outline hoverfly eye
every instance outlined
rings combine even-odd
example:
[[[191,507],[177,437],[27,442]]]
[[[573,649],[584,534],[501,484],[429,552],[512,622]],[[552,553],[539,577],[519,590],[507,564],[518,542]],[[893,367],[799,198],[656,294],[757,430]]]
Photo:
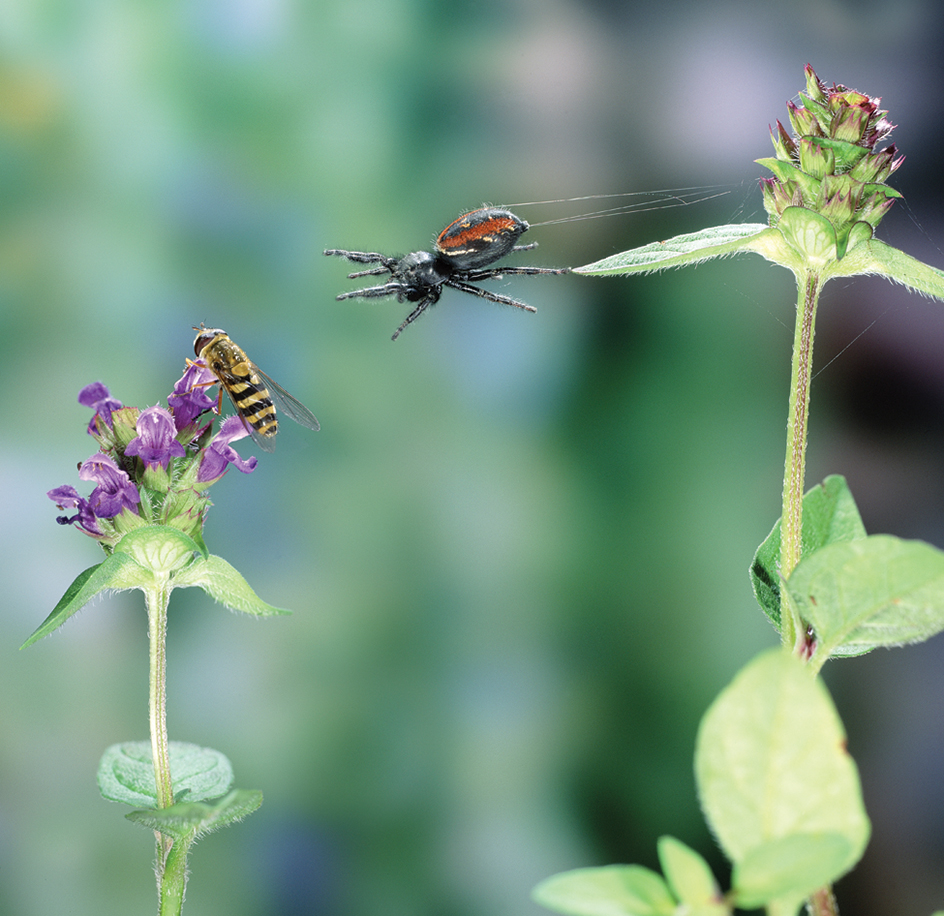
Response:
[[[194,344],[194,349],[196,357],[200,357],[202,352],[212,341],[215,335],[201,334],[196,337]]]

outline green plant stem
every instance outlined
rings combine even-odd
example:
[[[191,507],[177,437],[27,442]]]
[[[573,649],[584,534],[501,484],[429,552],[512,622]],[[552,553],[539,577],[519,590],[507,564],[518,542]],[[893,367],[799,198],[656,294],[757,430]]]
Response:
[[[148,614],[149,650],[150,671],[149,676],[149,713],[151,742],[158,808],[167,808],[175,804],[169,760],[166,714],[166,641],[168,604],[171,590],[167,576],[155,573],[155,583],[145,590]],[[161,916],[170,916],[181,912],[186,871],[186,848],[178,849],[171,837],[156,832],[157,854],[157,877]]]
[[[187,858],[192,838],[186,840],[180,839],[175,841],[167,856],[160,889],[160,903],[159,916],[177,916],[181,913],[186,879]]]
[[[810,397],[816,312],[822,284],[821,277],[815,271],[797,275],[798,301],[792,365],[781,527],[781,575],[786,580],[802,558],[802,516]],[[788,598],[781,603],[781,631],[782,645],[804,658],[808,657],[806,625]],[[831,888],[827,886],[816,891],[806,902],[809,916],[839,916]]]
[[[802,540],[802,513],[814,332],[816,310],[822,284],[819,274],[812,272],[797,275],[798,287],[797,314],[793,352],[781,523],[781,575],[787,579],[801,558]],[[785,601],[781,609],[781,637],[783,646],[799,652],[805,647],[805,626],[793,607]]]
[[[155,771],[157,802],[159,808],[170,807],[174,802],[169,760],[166,715],[166,647],[167,611],[170,593],[169,584],[164,577],[154,576],[157,580],[154,586],[146,590],[149,630],[149,712],[152,758]]]

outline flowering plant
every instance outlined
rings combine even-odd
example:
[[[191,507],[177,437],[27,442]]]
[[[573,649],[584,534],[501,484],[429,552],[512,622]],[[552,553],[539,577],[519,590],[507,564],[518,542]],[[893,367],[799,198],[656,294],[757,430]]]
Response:
[[[62,525],[71,525],[100,543],[106,559],[80,573],[48,617],[24,643],[23,649],[53,631],[103,590],[141,589],[148,609],[150,670],[149,687],[150,741],[118,743],[105,752],[98,770],[99,789],[105,798],[136,806],[127,818],[155,831],[157,839],[157,878],[161,915],[181,912],[189,848],[198,836],[235,822],[260,807],[261,791],[232,789],[232,766],[220,751],[168,740],[166,721],[166,633],[168,601],[174,588],[196,586],[232,610],[263,616],[289,613],[262,602],[231,564],[207,552],[202,533],[210,503],[207,491],[232,465],[245,474],[254,471],[258,459],[240,457],[232,443],[250,434],[240,416],[228,417],[214,433],[214,417],[206,414],[217,405],[206,390],[218,380],[201,359],[191,362],[167,399],[168,407],[126,408],[100,383],[89,384],[79,393],[79,402],[94,411],[87,430],[97,443],[97,452],[79,465],[79,479],[95,485],[87,497],[69,484],[50,490],[48,495],[65,514],[56,519]]]
[[[770,916],[794,916],[805,901],[811,916],[835,916],[838,912],[830,885],[855,865],[864,852],[871,829],[862,800],[857,768],[847,751],[842,723],[817,673],[828,659],[926,640],[944,629],[944,552],[923,543],[867,533],[844,478],[833,475],[803,495],[815,317],[821,290],[828,279],[865,274],[879,275],[944,300],[944,273],[874,238],[874,231],[899,194],[885,183],[903,162],[893,145],[879,148],[893,129],[878,101],[839,84],[827,89],[808,65],[799,104],[788,103],[792,135],[779,123],[771,133],[776,156],[757,160],[775,175],[760,182],[769,223],[722,226],[643,246],[574,270],[580,275],[626,274],[655,271],[742,252],[754,252],[794,272],[798,289],[781,518],[755,554],[750,574],[758,604],[780,634],[781,646],[751,661],[713,703],[701,722],[696,742],[695,774],[702,807],[712,830],[733,865],[731,890],[723,894],[703,857],[668,835],[657,843],[663,875],[637,865],[579,869],[551,877],[535,889],[535,898],[549,908],[575,916],[680,914],[725,916],[737,909],[765,909]]]

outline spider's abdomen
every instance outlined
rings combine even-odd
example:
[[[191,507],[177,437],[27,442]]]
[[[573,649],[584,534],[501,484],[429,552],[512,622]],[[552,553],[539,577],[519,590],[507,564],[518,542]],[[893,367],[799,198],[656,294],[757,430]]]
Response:
[[[437,238],[435,244],[436,251],[445,257],[455,269],[465,270],[482,268],[502,258],[512,250],[520,237],[529,227],[528,223],[507,210],[498,208],[482,208],[465,214],[446,227]]]

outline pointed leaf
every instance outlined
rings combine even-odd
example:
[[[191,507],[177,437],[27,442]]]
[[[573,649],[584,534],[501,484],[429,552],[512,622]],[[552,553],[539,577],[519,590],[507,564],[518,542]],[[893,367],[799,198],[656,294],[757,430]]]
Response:
[[[944,300],[944,272],[920,261],[876,239],[858,245],[847,253],[841,262],[831,266],[825,275],[829,277],[868,274],[880,275],[932,297]]]
[[[612,865],[607,867],[577,869],[552,876],[539,884],[532,892],[533,900],[552,910],[572,916],[670,916],[675,910],[676,903],[661,876],[639,865]]]
[[[600,275],[607,274],[625,274],[654,271],[689,264],[695,264],[712,258],[754,249],[749,243],[752,238],[772,230],[763,224],[737,224],[706,229],[693,233],[681,235],[664,242],[656,242],[612,256],[582,267],[575,268],[576,273]]]
[[[682,903],[696,905],[720,900],[720,891],[710,868],[702,856],[682,842],[670,836],[662,836],[657,843],[660,863],[668,884],[676,898]]]
[[[113,553],[101,563],[82,572],[72,583],[54,609],[20,648],[25,648],[52,632],[83,607],[95,596],[105,590],[118,590],[136,587],[135,583],[146,584],[151,578],[151,574],[140,566],[130,557],[122,553]]]
[[[229,795],[213,804],[198,802],[182,802],[164,809],[151,808],[131,812],[124,816],[131,821],[179,840],[194,839],[223,828],[243,819],[261,806],[263,797],[259,790],[233,790]]]
[[[832,475],[805,494],[803,501],[803,518],[801,556],[805,557],[829,543],[865,538],[866,534],[859,512],[844,477]],[[780,574],[781,523],[779,519],[769,535],[757,550],[750,569],[750,575],[755,597],[779,633],[781,614]]]
[[[944,630],[944,552],[920,541],[908,541],[885,535],[874,535],[861,540],[832,544],[801,560],[788,581],[787,587],[800,615],[814,627],[817,640],[816,656],[860,654],[880,646],[895,646],[923,641]]]
[[[157,795],[150,741],[118,743],[109,747],[101,758],[97,776],[100,792],[106,799],[133,805],[153,808],[157,807]],[[172,741],[169,745],[170,770],[175,798],[193,802],[216,798],[229,791],[233,780],[232,766],[226,756],[217,751],[183,742]]]
[[[769,842],[753,850],[735,866],[732,876],[732,887],[738,908],[757,909],[772,901],[785,898],[802,900],[819,888],[828,884],[844,871],[850,855],[850,845],[847,838],[835,833],[811,834],[799,833]]]
[[[709,823],[729,858],[737,865],[770,842],[801,834],[838,834],[849,843],[848,853],[830,878],[835,879],[854,865],[864,850],[870,828],[863,804],[857,768],[847,751],[844,729],[826,689],[801,662],[778,648],[761,654],[746,666],[712,704],[701,723],[696,744],[695,770],[700,798]]]
[[[289,615],[290,611],[274,607],[260,600],[243,577],[234,567],[218,556],[211,555],[206,559],[198,559],[190,566],[177,575],[174,581],[176,587],[196,586],[201,588],[216,600],[231,610],[259,616]]]

